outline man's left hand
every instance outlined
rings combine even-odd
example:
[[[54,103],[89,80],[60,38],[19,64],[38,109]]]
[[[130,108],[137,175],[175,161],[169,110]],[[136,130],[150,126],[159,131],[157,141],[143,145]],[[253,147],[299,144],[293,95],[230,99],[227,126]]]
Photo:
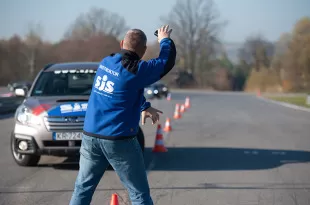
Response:
[[[151,118],[152,120],[152,124],[154,124],[158,122],[159,120],[159,114],[157,113],[161,113],[162,114],[163,112],[159,110],[152,107],[149,107],[149,108],[143,111],[142,111],[141,115],[142,119],[142,125],[144,125],[147,118]]]

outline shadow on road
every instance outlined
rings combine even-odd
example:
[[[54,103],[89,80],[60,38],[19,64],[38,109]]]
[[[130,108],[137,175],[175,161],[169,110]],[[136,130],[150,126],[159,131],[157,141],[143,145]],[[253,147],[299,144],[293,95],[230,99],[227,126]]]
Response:
[[[164,153],[156,154],[150,158],[155,162],[152,171],[215,171],[217,170],[221,171],[238,170],[254,170],[269,169],[281,166],[281,165],[289,163],[301,163],[310,161],[310,152],[306,151],[280,150],[256,149],[211,147],[213,148],[198,147],[188,148],[190,147],[173,147],[168,149],[168,153]]]
[[[200,184],[197,186],[174,186],[154,187],[150,186],[150,190],[165,190],[163,191],[172,190],[305,190],[310,190],[310,185],[306,183],[302,183],[298,184],[294,183],[288,184],[290,183],[216,183],[208,184]],[[29,189],[27,188],[23,189],[19,188],[17,191],[16,188],[6,189],[0,190],[0,194],[19,194],[24,193],[28,194],[33,193],[60,193],[71,192],[75,191],[71,188],[67,189]],[[102,188],[98,187],[95,192],[110,191],[125,191],[124,187],[106,188]]]
[[[213,148],[199,147],[168,147],[168,152],[164,153],[152,153],[151,148],[146,148],[145,153],[145,157],[146,167],[150,168],[153,171],[215,171],[244,170],[258,170],[275,168],[288,163],[304,163],[310,161],[310,152],[306,151],[280,150],[258,149],[236,148],[212,147]],[[45,165],[41,165],[42,167],[47,166],[51,166],[58,169],[78,170],[78,161],[73,159],[67,159],[63,164]]]

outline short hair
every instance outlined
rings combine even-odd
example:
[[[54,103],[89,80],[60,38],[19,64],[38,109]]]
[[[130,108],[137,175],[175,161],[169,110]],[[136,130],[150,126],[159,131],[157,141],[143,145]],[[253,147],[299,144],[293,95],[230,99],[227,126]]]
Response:
[[[146,46],[147,40],[147,38],[145,34],[142,30],[138,29],[130,29],[126,34],[124,38],[124,45],[128,48],[132,49],[133,50],[138,50]]]

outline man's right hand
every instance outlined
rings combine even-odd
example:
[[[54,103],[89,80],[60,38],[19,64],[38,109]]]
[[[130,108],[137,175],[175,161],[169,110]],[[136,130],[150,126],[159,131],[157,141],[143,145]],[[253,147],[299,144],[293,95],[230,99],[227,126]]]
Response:
[[[166,38],[170,38],[170,35],[172,31],[172,29],[169,30],[169,25],[166,25],[164,26],[159,29],[158,30],[158,42],[160,43],[162,39]]]
[[[159,120],[159,116],[158,112],[159,113],[163,114],[163,112],[159,110],[152,107],[149,107],[149,108],[143,111],[142,111],[141,115],[142,119],[142,125],[144,125],[146,121],[147,118],[151,118],[152,122],[152,124],[154,124],[158,122]]]

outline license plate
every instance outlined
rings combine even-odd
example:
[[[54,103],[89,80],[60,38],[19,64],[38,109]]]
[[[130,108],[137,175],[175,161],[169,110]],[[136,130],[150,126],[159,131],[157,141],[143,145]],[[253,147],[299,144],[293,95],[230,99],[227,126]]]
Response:
[[[54,133],[54,140],[82,140],[82,132],[60,132],[58,133]]]

